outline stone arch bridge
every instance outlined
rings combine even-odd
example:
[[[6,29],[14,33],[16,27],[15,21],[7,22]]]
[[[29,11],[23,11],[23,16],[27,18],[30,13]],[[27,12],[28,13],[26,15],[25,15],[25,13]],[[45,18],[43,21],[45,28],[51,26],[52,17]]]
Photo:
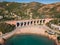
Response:
[[[11,21],[6,21],[6,23],[11,24],[12,26],[12,24],[16,25],[16,27],[20,26],[21,27],[25,26],[34,25],[45,24],[51,20],[54,20],[52,19],[46,18],[48,19],[35,19],[27,20],[23,20]]]

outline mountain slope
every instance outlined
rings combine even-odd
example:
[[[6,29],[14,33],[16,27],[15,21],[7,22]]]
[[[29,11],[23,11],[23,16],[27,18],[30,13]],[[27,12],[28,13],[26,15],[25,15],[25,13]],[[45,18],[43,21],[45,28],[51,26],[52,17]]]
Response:
[[[34,17],[34,19],[37,18],[60,18],[60,2],[49,4],[44,4],[36,2],[25,3],[21,3],[11,2],[0,2],[0,16],[3,16],[4,19],[30,19],[31,14],[33,19]]]

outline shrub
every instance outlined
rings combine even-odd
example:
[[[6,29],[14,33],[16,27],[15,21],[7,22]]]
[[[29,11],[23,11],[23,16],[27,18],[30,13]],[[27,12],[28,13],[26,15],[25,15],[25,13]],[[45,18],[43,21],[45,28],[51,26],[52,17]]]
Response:
[[[2,33],[6,33],[11,31],[14,30],[15,26],[16,25],[12,25],[5,23],[0,23],[0,30]]]

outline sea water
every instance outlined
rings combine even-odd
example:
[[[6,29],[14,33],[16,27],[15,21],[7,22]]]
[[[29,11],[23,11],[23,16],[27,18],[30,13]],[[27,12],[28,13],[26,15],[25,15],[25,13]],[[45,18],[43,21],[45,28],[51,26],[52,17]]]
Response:
[[[38,35],[34,35],[30,34],[29,35],[23,34],[25,35],[17,35],[12,37],[6,41],[5,45],[55,45],[55,42],[52,40],[46,37]]]

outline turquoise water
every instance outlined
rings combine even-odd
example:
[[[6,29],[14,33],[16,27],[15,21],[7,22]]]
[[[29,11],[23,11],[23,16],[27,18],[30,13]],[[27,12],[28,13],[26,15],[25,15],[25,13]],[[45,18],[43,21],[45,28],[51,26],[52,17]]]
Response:
[[[6,41],[6,45],[55,45],[55,42],[54,41],[47,38],[47,37],[35,35],[18,35],[16,36],[15,36],[11,38]]]

